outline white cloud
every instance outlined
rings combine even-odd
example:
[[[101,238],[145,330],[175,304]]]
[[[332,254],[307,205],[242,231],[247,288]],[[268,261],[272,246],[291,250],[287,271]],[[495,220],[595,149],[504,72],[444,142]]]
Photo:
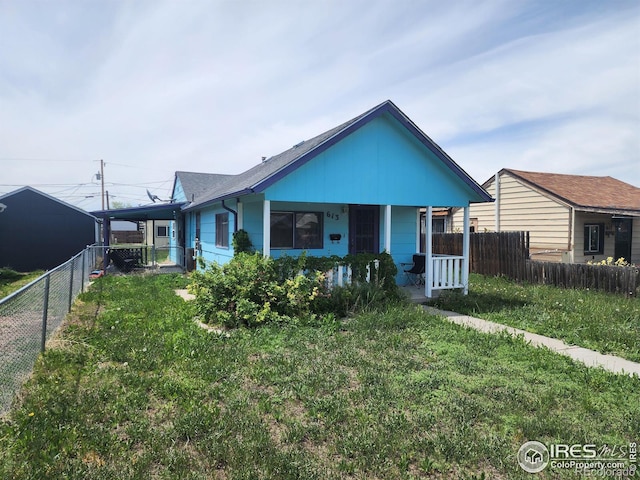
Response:
[[[29,1],[0,3],[0,42],[12,48],[0,50],[0,163],[3,184],[84,183],[96,172],[96,159],[104,158],[108,164],[106,178],[118,183],[156,182],[171,179],[175,169],[234,173],[334,126],[390,98],[480,182],[502,167],[615,176],[640,185],[640,77],[640,7],[632,2],[601,3],[473,2],[297,2],[155,1],[94,3],[63,1],[51,4]],[[114,192],[146,199],[144,190],[113,186]],[[16,158],[41,158],[53,161],[39,162],[5,160]]]

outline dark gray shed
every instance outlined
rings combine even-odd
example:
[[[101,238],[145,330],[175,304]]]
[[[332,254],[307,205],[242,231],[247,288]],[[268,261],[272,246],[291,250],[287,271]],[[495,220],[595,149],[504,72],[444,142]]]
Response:
[[[40,269],[51,269],[68,260],[87,246],[96,242],[96,218],[87,212],[28,186],[0,196],[0,267],[8,267],[18,271],[30,271]]]

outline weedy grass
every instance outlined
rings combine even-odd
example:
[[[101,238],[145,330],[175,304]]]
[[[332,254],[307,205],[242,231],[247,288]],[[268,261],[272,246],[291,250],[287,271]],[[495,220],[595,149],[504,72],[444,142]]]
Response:
[[[491,277],[472,274],[470,278],[469,296],[448,292],[429,304],[437,307],[515,327],[535,333],[561,339],[568,343],[598,351],[605,354],[613,354],[635,362],[640,362],[640,298],[634,297],[626,298],[622,296],[595,291],[566,289],[542,285],[518,284],[502,277]]]
[[[5,297],[16,291],[41,276],[45,272],[40,270],[32,272],[24,273],[17,272],[11,269],[3,267],[4,268],[0,268],[0,299]]]
[[[621,445],[640,438],[640,380],[574,364],[568,359],[506,335],[487,335],[456,326],[415,306],[396,306],[344,320],[329,319],[311,324],[277,325],[208,332],[193,322],[194,306],[174,295],[173,288],[183,288],[188,281],[181,276],[113,277],[100,278],[75,306],[63,332],[40,360],[14,408],[0,426],[0,477],[16,479],[56,478],[93,479],[178,478],[182,479],[471,478],[530,478],[516,463],[516,452],[524,441]],[[537,478],[572,478],[572,472],[544,471]]]

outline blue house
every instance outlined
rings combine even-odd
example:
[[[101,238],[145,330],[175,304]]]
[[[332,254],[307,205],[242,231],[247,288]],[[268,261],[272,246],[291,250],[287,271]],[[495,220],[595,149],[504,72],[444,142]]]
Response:
[[[426,211],[426,268],[425,295],[430,298],[435,290],[446,288],[468,288],[468,257],[469,207],[471,203],[492,201],[491,196],[424,133],[391,101],[386,101],[372,109],[324,133],[302,142],[238,175],[223,175],[176,172],[172,198],[180,207],[180,217],[176,218],[172,241],[208,261],[224,263],[233,257],[232,234],[241,228],[247,231],[254,247],[266,256],[296,256],[305,250],[308,255],[319,256],[389,252],[402,271],[401,264],[410,264],[420,245],[420,213]],[[431,221],[434,206],[463,208],[465,240],[463,256],[435,256],[431,250]]]

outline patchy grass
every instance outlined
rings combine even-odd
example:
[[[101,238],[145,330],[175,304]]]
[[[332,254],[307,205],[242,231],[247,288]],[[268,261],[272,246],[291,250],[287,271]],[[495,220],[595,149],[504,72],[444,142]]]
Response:
[[[5,297],[18,290],[39,277],[45,272],[41,270],[25,273],[20,273],[8,268],[0,268],[0,299]]]
[[[194,306],[173,294],[173,288],[184,288],[188,280],[179,276],[112,276],[98,280],[88,293],[83,294],[62,334],[38,363],[18,402],[0,427],[0,478],[55,478],[90,479],[177,478],[191,479],[318,478],[388,479],[407,478],[531,478],[517,467],[516,452],[524,441],[621,445],[640,438],[640,380],[574,364],[571,360],[505,335],[486,335],[451,324],[412,305],[344,320],[297,326],[283,325],[210,333],[193,323]],[[545,471],[536,478],[573,478],[573,473]]]
[[[458,293],[447,292],[430,304],[436,307],[474,316],[563,340],[567,343],[577,345],[607,354],[617,355],[632,361],[640,362],[640,298],[628,298],[618,295],[586,290],[574,290],[542,285],[521,285],[501,277],[490,277],[472,274],[470,278],[469,296],[465,296]]]

